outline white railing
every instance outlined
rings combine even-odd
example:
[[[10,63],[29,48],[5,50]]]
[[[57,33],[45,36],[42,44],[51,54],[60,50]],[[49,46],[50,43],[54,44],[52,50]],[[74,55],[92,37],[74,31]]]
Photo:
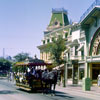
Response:
[[[97,56],[90,56],[86,57],[86,61],[89,62],[100,62],[100,55],[95,55]]]
[[[73,60],[84,61],[85,60],[85,56],[70,56],[70,59],[67,60]]]
[[[84,14],[80,17],[80,21],[78,22],[82,22],[82,21],[92,10],[95,6],[100,6],[100,0],[95,0],[92,4],[85,12],[86,13],[82,13]]]
[[[70,59],[73,60],[79,60],[79,56],[71,56]]]
[[[52,8],[52,12],[54,13],[63,12],[68,13],[66,12],[68,11],[63,8]]]

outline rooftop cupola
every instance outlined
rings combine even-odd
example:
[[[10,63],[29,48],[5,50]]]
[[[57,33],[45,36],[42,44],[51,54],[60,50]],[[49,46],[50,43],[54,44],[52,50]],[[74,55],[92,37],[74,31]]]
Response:
[[[52,9],[52,13],[50,22],[47,28],[47,30],[57,28],[68,25],[69,23],[68,16],[67,15],[68,13],[66,12],[68,11],[63,8],[54,8],[56,9]]]

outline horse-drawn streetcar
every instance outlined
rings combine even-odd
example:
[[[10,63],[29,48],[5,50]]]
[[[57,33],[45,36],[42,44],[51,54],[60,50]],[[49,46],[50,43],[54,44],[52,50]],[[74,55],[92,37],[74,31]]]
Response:
[[[40,60],[36,58],[37,59],[34,59],[30,61],[29,60],[25,62],[19,62],[15,64],[16,71],[15,78],[16,82],[16,86],[18,86],[20,88],[27,90],[40,90],[45,88],[49,89],[50,88],[50,84],[47,84],[48,78],[47,80],[45,79],[48,75],[47,74],[49,73],[47,69],[47,66],[51,66],[51,64],[46,63],[42,60]]]

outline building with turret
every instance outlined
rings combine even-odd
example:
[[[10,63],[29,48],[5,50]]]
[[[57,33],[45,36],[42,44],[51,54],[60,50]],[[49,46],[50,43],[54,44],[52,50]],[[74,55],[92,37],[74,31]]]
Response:
[[[56,40],[58,36],[61,35],[62,35],[64,39],[66,39],[68,34],[70,30],[69,27],[70,27],[68,18],[67,11],[63,8],[59,9],[52,9],[52,13],[51,18],[49,24],[44,32],[44,36],[42,40],[42,44],[39,46],[38,47],[40,51],[40,59],[41,59],[47,62],[51,63],[52,61],[48,58],[50,58],[50,53],[47,53],[45,50],[46,47],[48,43],[52,43],[52,42],[55,38]]]
[[[64,70],[66,70],[65,76],[65,80],[68,82],[71,81],[73,85],[74,84],[78,84],[82,82],[83,77],[85,77],[85,78],[84,82],[88,82],[87,79],[90,79],[92,83],[93,84],[97,84],[97,78],[100,73],[100,0],[95,0],[92,5],[88,8],[84,14],[83,14],[78,23],[75,23],[69,24],[68,15],[66,10],[64,9],[52,9],[52,14],[50,22],[48,26],[47,27],[46,31],[44,31],[44,36],[42,40],[42,45],[38,46],[38,47],[40,50],[40,58],[48,62],[53,62],[49,60],[50,54],[45,52],[46,44],[53,41],[54,37],[56,38],[60,35],[62,35],[66,42],[66,46],[67,48],[64,53],[65,53],[67,62],[65,68],[64,66]],[[62,69],[60,68],[59,68],[57,69]],[[90,84],[89,82],[88,84]]]

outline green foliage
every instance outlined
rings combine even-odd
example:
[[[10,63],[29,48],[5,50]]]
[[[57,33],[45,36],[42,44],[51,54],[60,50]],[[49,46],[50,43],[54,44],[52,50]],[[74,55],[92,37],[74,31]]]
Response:
[[[14,72],[18,72],[18,67],[15,66],[16,63],[13,63],[12,66],[12,71]]]
[[[65,40],[61,37],[63,36],[59,36],[58,39],[53,41],[52,43],[48,44],[46,51],[49,52],[50,52],[51,56],[52,61],[53,59],[53,64],[56,66],[61,64],[64,63],[64,59],[62,58],[62,54],[66,49]]]
[[[11,66],[11,62],[10,62],[7,60],[3,58],[0,58],[0,70],[5,70],[9,71]]]
[[[14,55],[15,61],[12,66],[12,70],[15,72],[19,72],[17,71],[22,72],[23,72],[27,69],[26,68],[25,66],[16,66],[16,63],[22,63],[26,61],[26,59],[32,61],[33,59],[34,58],[30,57],[28,53],[21,53],[17,54],[15,57]]]
[[[15,66],[16,63],[14,63],[12,67],[13,72],[25,72],[26,68],[25,66]]]
[[[16,62],[18,62],[25,61],[28,57],[29,59],[29,54],[27,53],[20,53],[15,56],[14,57]]]

